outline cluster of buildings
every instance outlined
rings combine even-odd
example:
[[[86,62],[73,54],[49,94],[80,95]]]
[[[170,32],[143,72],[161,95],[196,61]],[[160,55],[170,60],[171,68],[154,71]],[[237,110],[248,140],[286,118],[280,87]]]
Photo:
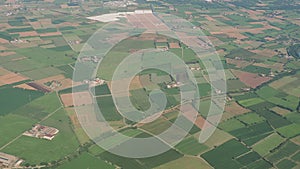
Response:
[[[93,86],[100,85],[104,84],[105,82],[105,80],[98,78],[96,78],[92,80],[84,80],[83,83],[85,84],[89,84]]]
[[[19,158],[12,155],[11,155],[4,153],[0,152],[0,168],[18,168],[21,164],[22,162],[23,164],[23,160]]]
[[[80,40],[69,40],[68,43],[70,45],[76,45],[80,44]]]
[[[127,0],[120,0],[118,1],[110,1],[104,2],[103,6],[108,7],[120,7],[135,6],[139,4],[133,1]]]
[[[167,87],[168,89],[173,88],[179,87],[182,85],[178,82],[173,82],[167,85]]]
[[[60,81],[54,80],[50,82],[47,82],[45,85],[51,88],[51,89],[55,89],[62,86],[62,83]]]
[[[45,126],[38,124],[36,125],[30,130],[23,133],[24,136],[26,136],[40,138],[50,140],[52,140],[56,135],[59,131],[58,129],[51,127]]]
[[[96,56],[86,56],[79,58],[79,61],[84,62],[89,62],[98,63],[101,59]]]

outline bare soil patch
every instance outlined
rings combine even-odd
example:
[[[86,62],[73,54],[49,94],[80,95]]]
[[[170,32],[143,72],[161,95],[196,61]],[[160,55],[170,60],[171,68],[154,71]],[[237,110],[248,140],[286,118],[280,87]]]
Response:
[[[242,82],[248,86],[252,88],[255,88],[260,85],[272,79],[269,77],[264,77],[260,76],[257,74],[247,72],[236,70],[232,70],[232,72],[235,76],[239,78],[241,82]]]
[[[78,93],[74,93],[64,94],[60,95],[62,101],[65,107],[78,106],[87,105],[92,104],[93,100],[91,95],[89,94],[91,93],[85,92],[76,92]],[[76,102],[74,104],[73,100],[73,96],[75,100],[76,98]]]
[[[225,112],[226,112],[236,115],[240,115],[251,111],[247,109],[240,106],[240,105],[235,102],[230,102],[226,104],[225,108]]]
[[[38,33],[35,31],[31,31],[27,32],[21,32],[18,34],[22,37],[33,36],[38,36]]]
[[[7,84],[11,84],[26,80],[28,79],[28,78],[22,75],[11,72],[10,73],[0,76],[0,83]]]
[[[36,92],[37,89],[32,87],[27,84],[23,83],[25,84],[22,84],[18,85],[12,87],[17,88],[18,88],[30,90],[35,90]]]
[[[229,64],[232,64],[237,66],[235,67],[241,68],[245,67],[253,63],[244,60],[240,60],[236,59],[226,58],[226,62]]]

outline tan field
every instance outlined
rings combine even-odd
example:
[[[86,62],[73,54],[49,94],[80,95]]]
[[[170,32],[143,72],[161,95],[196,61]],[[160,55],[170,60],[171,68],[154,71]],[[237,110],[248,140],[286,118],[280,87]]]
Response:
[[[17,88],[18,88],[30,90],[35,90],[36,92],[37,89],[30,86],[26,84],[22,84],[18,85],[12,87]]]
[[[0,76],[5,75],[10,73],[11,72],[1,67],[0,68]]]
[[[39,35],[42,37],[50,36],[61,35],[61,32],[48,32],[50,33],[45,33]]]
[[[0,43],[9,43],[9,41],[5,39],[0,38]]]
[[[254,63],[253,65],[262,67],[269,68],[280,71],[283,71],[284,67],[284,64],[282,63],[275,63],[271,65],[262,63]]]
[[[234,59],[226,58],[226,62],[229,64],[233,64],[237,66],[235,67],[241,68],[245,67],[253,63],[247,61]]]
[[[76,92],[78,93],[74,93],[64,94],[60,95],[62,101],[65,107],[77,106],[88,105],[93,103],[93,100],[91,95],[89,94],[91,93],[85,92]],[[73,96],[75,100],[76,98],[76,103],[73,102]]]
[[[238,104],[235,102],[230,102],[226,104],[225,108],[225,112],[227,112],[231,114],[238,115],[243,114],[251,111],[247,109],[242,107]]]
[[[250,50],[250,51],[259,55],[268,57],[272,57],[278,54],[278,53],[273,50],[268,49],[265,49],[261,50]]]
[[[48,77],[37,81],[35,82],[43,84],[47,82],[54,81],[52,80],[60,81],[66,78],[62,75],[57,75],[49,77]]]
[[[0,83],[3,84],[11,84],[26,80],[28,79],[28,78],[22,75],[11,72],[10,73],[0,76]]]
[[[19,33],[20,37],[34,36],[38,36],[38,33],[35,31],[31,31],[27,32],[21,32]]]
[[[260,85],[272,79],[269,77],[262,77],[257,74],[241,71],[236,70],[232,70],[232,72],[235,76],[239,78],[241,82],[242,82],[248,86],[252,88],[255,88]]]
[[[143,86],[140,81],[140,77],[139,76],[135,76],[132,80],[130,86],[130,90],[133,90],[143,88]]]

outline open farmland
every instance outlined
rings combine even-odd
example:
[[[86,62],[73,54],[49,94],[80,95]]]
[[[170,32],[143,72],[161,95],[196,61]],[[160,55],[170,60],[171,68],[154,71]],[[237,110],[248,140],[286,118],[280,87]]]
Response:
[[[75,167],[87,168],[92,169],[98,169],[98,167],[104,168],[107,169],[114,169],[114,167],[113,166],[108,164],[104,161],[93,156],[87,153],[84,153],[72,161],[64,164],[65,165],[60,166],[59,169],[73,169]]]
[[[115,1],[65,1],[61,0],[25,1],[6,0],[0,2],[0,138],[0,151],[20,158],[25,161],[19,166],[9,168],[83,169],[87,168],[104,169],[122,168],[127,169],[247,169],[279,169],[300,168],[300,61],[299,13],[300,3],[296,0],[285,1],[275,0],[262,1],[256,0],[229,0],[181,1],[160,0],[152,1],[133,0]],[[169,150],[155,156],[146,158],[135,158],[123,157],[106,150],[96,144],[87,134],[77,116],[76,108],[94,104],[98,106],[109,127],[126,136],[136,138],[156,137],[170,128],[178,118],[182,107],[190,112],[195,119],[191,129],[177,145],[172,145]],[[165,109],[160,116],[150,122],[135,122],[126,118],[118,107],[111,84],[114,71],[125,58],[144,49],[153,49],[161,51],[158,61],[144,51],[141,61],[146,64],[139,68],[158,63],[160,67],[168,69],[174,64],[164,55],[169,52],[178,59],[182,60],[195,78],[195,84],[201,97],[193,100],[182,97],[180,89],[186,87],[185,80],[188,75],[177,72],[177,67],[173,70],[174,78],[167,72],[152,68],[137,72],[134,77],[125,77],[132,80],[128,92],[118,93],[121,100],[128,96],[133,106],[140,111],[146,111],[151,107],[150,93],[157,88],[165,94],[167,101]],[[22,136],[23,132],[39,124],[59,129],[53,140],[48,140]],[[73,72],[88,73],[87,69],[78,69],[78,63],[96,68],[91,77],[82,77],[73,80]],[[155,150],[151,143],[144,146],[137,144],[125,151],[137,150],[144,154]],[[104,143],[111,145],[118,143],[117,148],[124,148],[130,141],[118,139],[106,139]],[[203,144],[198,141],[200,137],[214,125],[216,129]],[[209,111],[213,107],[224,112],[218,124],[211,121],[206,127],[204,124],[208,118],[217,119],[220,115],[218,111]],[[224,81],[217,81],[216,87],[209,83],[214,80],[210,73],[219,76],[224,72],[226,76]],[[93,112],[93,108],[81,114],[93,122],[101,121],[100,114],[88,118],[84,113]],[[225,101],[219,99],[211,102],[212,96],[225,95]],[[124,66],[124,76],[135,67]],[[226,84],[227,91],[217,90],[220,84]],[[192,120],[192,116],[188,115],[182,118],[188,123]],[[216,51],[221,64],[211,56]],[[204,35],[198,35],[197,31],[202,31]],[[139,60],[134,60],[132,64],[137,64]],[[197,56],[194,51],[201,51]],[[128,27],[132,30],[124,32]],[[79,101],[74,104],[74,98]],[[194,102],[199,99],[199,105]],[[103,54],[105,49],[110,50]],[[225,104],[224,111],[221,105]]]
[[[69,120],[64,110],[59,110],[61,111],[56,112],[53,116],[46,120],[42,123],[43,125],[54,126],[61,131],[57,135],[50,143],[48,140],[29,137],[23,136],[2,150],[8,153],[14,154],[18,154],[28,162],[34,164],[32,163],[37,163],[41,161],[48,162],[62,158],[66,155],[74,151],[78,147],[78,142],[69,124]],[[35,153],[31,153],[32,149],[35,149]],[[45,151],[49,152],[51,153],[45,153]],[[68,140],[67,142],[64,140]]]
[[[240,81],[244,83],[246,85],[252,88],[255,88],[268,81],[272,78],[268,77],[264,77],[260,76],[257,74],[241,71],[235,70],[231,72],[233,73],[233,74],[240,79]]]
[[[195,157],[183,157],[178,159],[165,164],[155,168],[156,169],[163,169],[168,168],[177,169],[181,169],[187,167],[185,168],[195,169],[201,166],[202,169],[210,169],[211,167],[203,159]]]
[[[0,87],[0,91],[2,95],[2,97],[0,97],[0,102],[4,105],[2,106],[1,107],[1,111],[0,115],[4,115],[9,113],[19,108],[44,95],[42,92],[31,90],[22,89],[18,88],[14,88],[11,86],[7,86],[9,87],[2,86],[4,87]]]
[[[0,146],[3,146],[13,139],[21,134],[26,130],[32,126],[36,121],[36,120],[21,116],[17,115],[9,114],[11,115],[1,116],[0,119],[0,127],[6,130],[1,130],[0,133],[6,136],[6,137],[1,138],[0,142]]]
[[[208,149],[208,147],[204,145],[199,144],[197,140],[193,137],[189,137],[185,139],[175,147],[181,152],[185,154],[192,155],[197,155]]]
[[[224,144],[216,148],[215,149],[201,155],[205,160],[209,162],[209,164],[213,166],[215,168],[237,168],[242,167],[242,165],[233,159],[249,151],[250,150],[236,140],[232,139],[233,140],[230,140]],[[222,157],[224,158],[215,158],[216,156]]]
[[[261,141],[257,143],[253,146],[254,151],[255,151],[262,156],[264,156],[271,152],[270,151],[274,149],[281,144],[284,140],[284,138],[283,138],[279,135],[275,133],[276,134],[273,134],[269,136]]]

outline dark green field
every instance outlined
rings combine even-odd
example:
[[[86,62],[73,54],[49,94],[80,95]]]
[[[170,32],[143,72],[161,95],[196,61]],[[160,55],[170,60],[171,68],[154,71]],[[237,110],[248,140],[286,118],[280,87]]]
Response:
[[[14,88],[10,85],[2,87],[0,87],[0,92],[2,96],[3,97],[0,97],[1,106],[1,110],[0,115],[4,115],[9,113],[15,110],[24,105],[29,103],[34,100],[44,95],[42,92],[29,90],[22,89],[18,88]]]
[[[98,105],[102,114],[107,121],[117,121],[122,119],[122,117],[117,111],[114,104],[113,100],[111,96],[105,96],[103,97],[98,97],[97,100]]]
[[[83,153],[85,154],[82,154],[78,157],[74,159],[70,162],[65,163],[61,166],[57,168],[60,169],[68,169],[81,168],[98,169],[100,168],[98,167],[105,169],[113,169],[115,168],[111,165],[110,165],[102,160],[91,155],[87,153]]]
[[[201,155],[205,160],[209,162],[209,164],[213,166],[215,168],[226,169],[239,168],[243,166],[242,164],[234,160],[233,159],[251,150],[245,147],[245,146],[236,140],[231,140],[216,148],[215,149]],[[217,157],[222,157],[220,158],[215,158]]]

